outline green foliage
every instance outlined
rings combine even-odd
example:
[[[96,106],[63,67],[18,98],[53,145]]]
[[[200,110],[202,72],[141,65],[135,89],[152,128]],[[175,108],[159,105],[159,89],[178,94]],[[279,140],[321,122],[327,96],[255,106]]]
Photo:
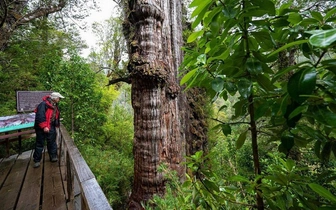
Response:
[[[155,196],[146,209],[249,209],[253,207],[254,194],[254,189],[258,183],[250,176],[246,176],[246,173],[232,174],[223,174],[219,176],[219,171],[203,167],[209,158],[217,157],[219,154],[203,156],[202,152],[198,152],[188,159],[188,168],[201,176],[201,179],[189,176],[183,184],[179,182],[174,171],[169,171],[167,168],[163,167],[168,183],[167,192],[164,197]],[[334,193],[335,189],[332,191],[328,191],[330,179],[335,179],[336,171],[330,171],[322,176],[314,176],[315,172],[308,167],[302,167],[296,164],[293,160],[281,158],[281,154],[275,153],[268,153],[268,159],[263,163],[265,168],[263,175],[263,182],[259,188],[262,192],[267,203],[269,209],[334,209],[336,205]],[[231,164],[232,158],[226,158],[228,168],[224,169],[222,163],[221,171],[232,171],[236,173],[237,169]],[[319,184],[313,183],[318,181],[323,183]],[[322,178],[323,177],[328,177],[328,179]]]
[[[98,50],[93,51],[92,49],[89,56],[89,60],[91,64],[93,70],[97,72],[103,72],[111,78],[124,78],[129,76],[127,69],[127,63],[123,57],[127,52],[126,41],[123,35],[122,24],[123,23],[122,18],[116,18],[111,16],[108,20],[106,20],[102,23],[95,22],[92,27],[93,27],[93,31],[98,38],[98,44],[97,42]]]
[[[45,19],[20,29],[12,39],[11,45],[4,51],[0,51],[0,99],[1,103],[0,110],[1,115],[11,115],[16,114],[16,90],[52,90],[61,92],[65,97],[60,103],[62,122],[72,134],[78,147],[92,170],[114,209],[125,209],[132,182],[133,170],[132,140],[133,136],[132,113],[130,105],[129,87],[120,86],[119,92],[112,86],[105,86],[109,83],[105,74],[93,71],[87,61],[80,57],[78,51],[83,46],[76,41],[76,34],[71,34],[56,30],[52,23]],[[23,140],[23,149],[28,150],[33,148],[36,139]],[[17,143],[11,143],[11,153],[18,153],[18,147]],[[0,145],[0,151],[2,155],[6,153],[4,145]]]
[[[46,32],[52,27],[43,20],[34,22],[25,32],[22,28],[16,36],[12,37],[11,45],[4,51],[0,52],[0,99],[2,102],[0,109],[1,116],[16,114],[16,91],[21,91],[48,90],[50,89],[45,89],[43,81],[39,79],[40,70],[46,61],[53,59],[54,61],[61,59],[63,54],[61,48],[65,46],[58,40],[62,39],[50,29],[49,38]]]
[[[102,126],[102,135],[99,139],[95,136],[94,145],[91,144],[92,140],[89,140],[80,144],[80,149],[85,159],[88,163],[109,201],[114,209],[127,209],[127,201],[131,188],[133,177],[133,154],[132,150],[133,134],[133,115],[128,106],[130,106],[128,92],[129,86],[126,85],[121,87],[119,96],[113,101],[113,104],[108,113],[107,121]],[[111,101],[106,101],[111,107]]]
[[[177,175],[176,171],[173,171],[169,170],[167,166],[163,165],[161,165],[159,169],[159,171],[164,173],[166,180],[167,178],[166,192],[164,197],[160,197],[159,195],[154,195],[152,200],[151,200],[143,207],[148,210],[151,209],[192,209],[193,206],[190,202],[191,197],[191,193],[190,188],[186,186],[182,186]]]
[[[69,60],[57,62],[53,58],[46,63],[42,74],[40,74],[41,80],[46,81],[46,89],[56,90],[64,94],[65,99],[61,101],[60,105],[62,112],[62,116],[66,116],[63,120],[63,122],[67,127],[76,136],[75,140],[84,141],[88,140],[94,144],[98,137],[103,135],[103,131],[102,127],[107,120],[106,116],[109,110],[112,99],[116,94],[112,87],[110,88],[107,87],[103,88],[103,83],[98,79],[102,79],[91,70],[89,65],[79,56],[75,52],[71,52]],[[107,83],[106,78],[104,82]]]
[[[188,88],[196,86],[205,88],[212,101],[221,100],[227,101],[233,96],[239,95],[233,105],[234,113],[231,118],[223,120],[216,120],[221,123],[220,127],[224,135],[230,137],[234,132],[233,126],[248,124],[247,129],[240,129],[235,141],[236,149],[251,148],[254,166],[254,181],[241,187],[245,194],[250,194],[245,201],[252,205],[254,199],[251,192],[266,200],[265,207],[277,209],[287,209],[291,208],[314,209],[321,207],[333,207],[333,198],[326,192],[335,190],[330,186],[323,190],[313,184],[317,179],[309,179],[305,176],[299,177],[304,171],[285,169],[285,163],[290,164],[290,160],[283,161],[272,160],[277,163],[271,166],[274,174],[270,175],[267,167],[263,163],[270,158],[259,149],[271,150],[276,153],[280,151],[289,157],[296,151],[315,151],[316,157],[320,159],[321,163],[327,165],[335,158],[336,137],[335,120],[336,113],[335,104],[336,89],[334,88],[335,72],[335,39],[333,26],[336,13],[335,9],[318,10],[311,6],[309,10],[293,6],[289,3],[267,0],[245,0],[205,1],[195,0],[189,5],[194,9],[191,16],[195,18],[192,27],[196,30],[188,37],[188,43],[194,43],[195,47],[185,49],[185,56],[181,83]],[[219,202],[217,198],[212,198],[204,193],[200,193],[205,200],[212,204]],[[309,199],[314,195],[308,187],[309,183],[323,199]],[[204,173],[205,178],[211,181],[214,176],[208,176]],[[264,208],[263,204],[258,200],[258,208]],[[299,59],[293,59],[294,55],[300,55]],[[221,107],[220,111],[225,112],[227,109]],[[217,203],[220,207],[224,204]],[[282,192],[283,188],[288,190]]]
[[[134,133],[133,124],[133,113],[130,108],[132,107],[127,107],[127,105],[130,106],[128,99],[122,97],[128,92],[126,92],[128,88],[122,87],[121,92],[118,98],[113,101],[112,109],[108,118],[108,122],[103,126],[104,132],[104,142],[100,143],[106,148],[115,149],[130,157],[133,157],[132,153],[133,143],[133,131]]]
[[[318,209],[318,207],[331,208],[335,208],[335,202],[333,196],[330,196],[331,193],[325,188],[318,184],[314,184],[313,182],[320,182],[320,178],[314,176],[314,171],[307,167],[302,167],[298,165],[291,159],[283,159],[276,155],[269,154],[272,160],[273,159],[272,163],[268,165],[265,171],[265,175],[262,188],[265,198],[272,209]],[[324,182],[323,185],[327,186],[329,183]],[[335,171],[331,173],[335,174]],[[313,191],[310,190],[311,187]]]
[[[120,151],[117,149],[113,149],[105,150],[99,146],[94,146],[88,144],[80,146],[80,149],[83,155],[89,166],[97,178],[98,182],[108,199],[114,210],[115,209],[126,209],[128,196],[130,192],[133,176],[133,160],[130,156],[131,151]],[[131,139],[124,139],[124,144]]]

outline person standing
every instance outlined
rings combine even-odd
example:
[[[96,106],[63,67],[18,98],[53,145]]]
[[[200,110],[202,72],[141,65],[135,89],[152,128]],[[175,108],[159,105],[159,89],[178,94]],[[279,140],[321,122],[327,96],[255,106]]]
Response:
[[[55,128],[60,126],[60,111],[58,107],[58,104],[61,98],[65,98],[58,92],[54,92],[49,95],[43,97],[43,101],[39,104],[35,110],[35,114],[36,112],[34,127],[36,135],[36,139],[35,148],[33,156],[34,162],[34,168],[40,167],[40,161],[41,161],[45,138],[47,141],[47,147],[51,163],[52,162],[58,162],[57,154],[57,150],[56,137],[57,133]]]

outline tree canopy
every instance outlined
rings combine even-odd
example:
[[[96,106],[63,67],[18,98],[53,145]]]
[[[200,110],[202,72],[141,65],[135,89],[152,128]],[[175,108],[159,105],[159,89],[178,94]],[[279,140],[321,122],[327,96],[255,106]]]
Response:
[[[178,94],[191,92],[189,105],[208,117],[203,119],[194,113],[180,119],[189,119],[194,136],[188,143],[189,148],[201,148],[208,147],[208,151],[191,152],[184,163],[188,167],[186,178],[182,184],[172,169],[162,165],[155,165],[161,181],[166,184],[165,195],[155,196],[143,208],[173,209],[336,209],[336,176],[335,165],[336,147],[336,120],[335,52],[336,40],[335,33],[336,11],[334,1],[242,0],[193,0],[189,6],[191,19],[184,20],[181,33],[184,37],[184,58],[179,75],[181,90]],[[80,49],[84,46],[76,31],[67,26],[72,23],[69,18],[82,18],[87,12],[89,0],[82,1],[68,0],[50,1],[36,0],[32,1],[2,0],[0,6],[0,114],[5,115],[15,114],[15,90],[53,90],[62,92],[66,97],[60,104],[64,123],[73,136],[78,146],[94,172],[102,188],[115,209],[125,209],[133,181],[133,151],[134,122],[131,104],[130,86],[112,85],[119,81],[136,84],[139,89],[146,87],[149,94],[152,83],[151,76],[135,77],[146,71],[144,57],[139,57],[141,51],[139,46],[147,46],[146,37],[148,33],[132,34],[133,25],[125,20],[115,18],[95,25],[95,32],[100,35],[99,50],[92,51],[87,60],[80,57]],[[149,121],[151,113],[158,113],[158,103],[150,103],[157,110],[138,106],[151,100],[141,101],[146,92],[133,89],[139,100],[134,103],[137,113],[144,119]],[[160,79],[159,69],[167,71],[167,66],[158,59],[149,61],[158,65],[153,74]],[[161,103],[166,105],[174,100],[175,92],[169,87],[162,95],[171,97]],[[167,46],[162,40],[144,49],[162,49]],[[132,49],[131,63],[123,62],[123,52]],[[137,22],[135,11],[126,10],[122,12],[127,18],[132,13],[133,23]],[[126,7],[137,5],[134,1],[115,1]],[[197,133],[202,133],[209,141],[196,141]],[[138,122],[138,138],[143,138],[139,131],[144,130],[144,124]],[[152,85],[162,89],[168,80],[160,80],[160,85]],[[150,26],[158,31],[162,29],[158,23]],[[169,35],[158,33],[155,40]],[[207,126],[209,130],[206,134],[200,129]],[[154,16],[160,24],[163,16]],[[174,58],[173,54],[168,54],[162,58]],[[175,29],[172,24],[165,28]],[[139,26],[152,22],[144,21]],[[130,45],[125,49],[124,41]],[[148,123],[147,129],[155,124]],[[135,149],[142,149],[139,143]],[[174,40],[174,36],[164,40]]]

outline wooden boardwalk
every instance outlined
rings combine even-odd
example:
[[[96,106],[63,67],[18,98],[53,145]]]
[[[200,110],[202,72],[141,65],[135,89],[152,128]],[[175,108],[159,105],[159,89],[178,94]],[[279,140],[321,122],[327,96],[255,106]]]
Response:
[[[8,210],[12,209],[27,210],[58,210],[73,209],[68,205],[66,198],[66,191],[64,186],[66,182],[62,168],[59,162],[50,162],[48,154],[46,152],[41,162],[41,166],[38,168],[33,168],[33,151],[27,151],[19,155],[14,155],[4,159],[0,159],[0,210]]]

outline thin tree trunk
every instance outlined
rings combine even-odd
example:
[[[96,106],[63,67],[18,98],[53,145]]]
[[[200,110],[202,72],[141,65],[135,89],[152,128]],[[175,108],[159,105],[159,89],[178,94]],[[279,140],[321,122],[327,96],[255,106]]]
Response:
[[[185,172],[185,166],[182,164],[185,152],[184,134],[181,125],[183,121],[182,113],[179,106],[185,104],[179,101],[184,99],[180,94],[177,82],[177,71],[182,59],[182,55],[180,49],[182,43],[181,10],[181,2],[176,0],[137,0],[128,2],[130,11],[129,21],[134,27],[130,34],[130,59],[129,68],[131,76],[132,92],[132,105],[134,109],[134,183],[129,204],[129,209],[142,209],[141,203],[150,200],[154,194],[163,195],[165,192],[165,181],[164,174],[158,172],[158,168],[161,164],[165,164],[171,169],[176,170],[179,176],[183,179]]]
[[[252,142],[253,159],[254,165],[254,172],[256,176],[261,176],[261,171],[259,157],[258,144],[258,140],[256,123],[254,115],[255,112],[254,107],[254,98],[252,94],[248,99],[249,103],[249,107],[248,107],[250,118],[250,126]],[[264,204],[263,199],[262,192],[259,187],[262,183],[262,181],[260,177],[258,177],[256,181],[257,185],[258,185],[255,190],[256,190],[257,208],[259,210],[263,210],[264,208]]]

